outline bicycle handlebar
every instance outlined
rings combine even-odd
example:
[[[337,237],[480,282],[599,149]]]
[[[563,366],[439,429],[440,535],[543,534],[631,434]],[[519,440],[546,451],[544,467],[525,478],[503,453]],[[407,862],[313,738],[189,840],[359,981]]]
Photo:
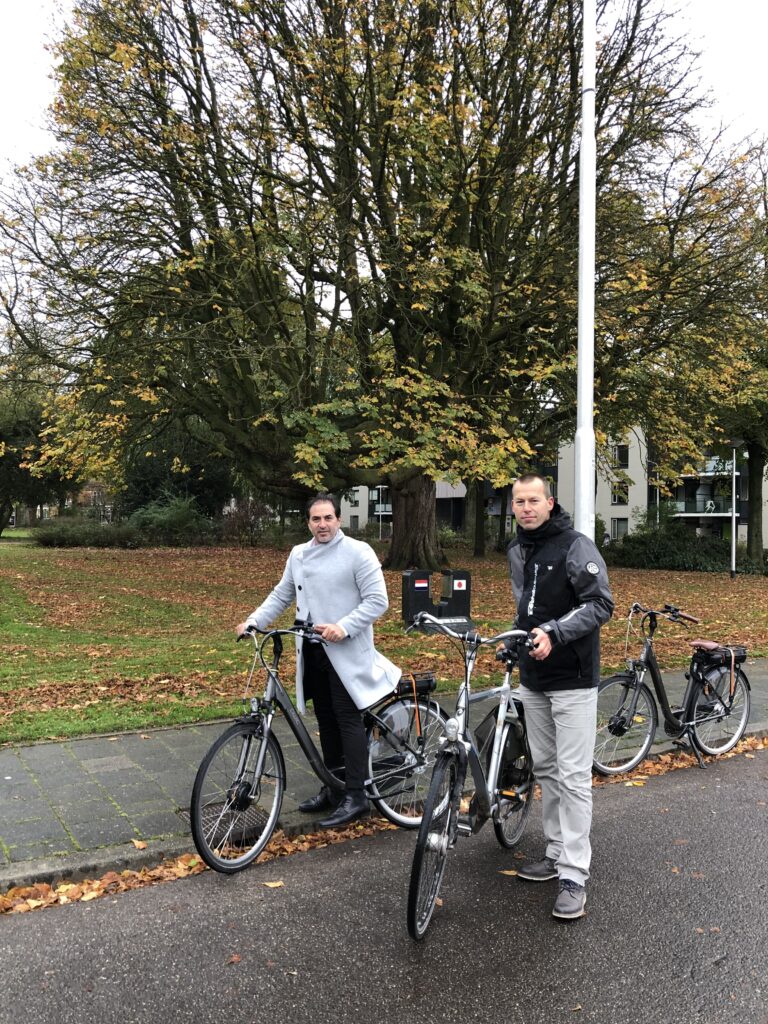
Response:
[[[247,638],[255,638],[257,634],[267,638],[271,636],[288,635],[300,636],[317,643],[326,644],[325,640],[315,631],[313,622],[306,620],[295,620],[292,626],[283,628],[264,629],[252,624],[247,627],[245,631],[237,637],[237,642]]]
[[[427,612],[420,612],[415,615],[412,625],[407,629],[417,628],[426,624],[447,636],[465,642],[469,642],[477,646],[493,644],[511,640],[520,645],[532,646],[532,641],[529,633],[524,630],[514,629],[505,631],[493,637],[483,637],[475,630],[464,632],[457,632],[446,625],[443,621]]]
[[[638,602],[634,602],[630,609],[630,618],[633,613],[641,613],[644,615],[660,615],[674,622],[689,622],[693,624],[697,624],[701,621],[695,617],[683,612],[675,606],[666,602],[662,609],[657,609],[647,608],[643,606]]]

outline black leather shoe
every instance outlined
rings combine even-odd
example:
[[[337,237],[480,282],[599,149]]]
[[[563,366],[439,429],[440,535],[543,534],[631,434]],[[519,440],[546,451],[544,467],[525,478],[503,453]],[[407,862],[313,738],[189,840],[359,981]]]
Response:
[[[347,793],[340,805],[329,817],[318,822],[319,828],[330,828],[344,825],[368,813],[369,807],[368,797],[361,793]]]
[[[318,794],[303,801],[298,806],[298,810],[303,813],[310,813],[333,809],[339,805],[339,798],[328,787],[323,786]]]

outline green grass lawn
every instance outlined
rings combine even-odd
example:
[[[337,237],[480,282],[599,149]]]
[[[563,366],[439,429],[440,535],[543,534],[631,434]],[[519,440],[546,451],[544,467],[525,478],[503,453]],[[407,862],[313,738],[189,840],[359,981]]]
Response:
[[[236,713],[250,657],[250,645],[235,645],[234,626],[263,599],[282,574],[285,551],[253,549],[143,549],[136,551],[38,548],[22,538],[0,538],[0,742],[15,742],[197,721]],[[703,619],[700,634],[720,640],[746,643],[752,655],[768,655],[768,579],[755,577],[730,578],[706,574],[612,570],[611,577],[618,613],[603,631],[603,669],[608,672],[623,665],[627,607],[635,599],[647,604],[671,601]],[[400,614],[401,576],[386,572],[391,611],[376,625],[377,646],[406,670],[434,669],[443,690],[455,689],[461,669],[459,658],[445,638],[404,634]],[[483,632],[506,629],[514,613],[504,559],[499,554],[480,560],[456,551],[452,562],[472,572],[473,618]],[[672,629],[660,636],[658,652],[667,665],[681,665],[686,657],[685,633]],[[491,654],[478,662],[479,681],[498,674]],[[284,680],[293,678],[293,652],[286,643]]]

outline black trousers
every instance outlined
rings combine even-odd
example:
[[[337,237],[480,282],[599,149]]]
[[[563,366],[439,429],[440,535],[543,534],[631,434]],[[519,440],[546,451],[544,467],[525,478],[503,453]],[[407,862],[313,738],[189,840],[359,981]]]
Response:
[[[304,690],[307,699],[312,698],[319,728],[321,748],[326,766],[337,775],[342,768],[347,791],[355,793],[362,792],[368,772],[368,754],[367,739],[362,716],[333,667],[322,645],[306,642],[302,645]]]

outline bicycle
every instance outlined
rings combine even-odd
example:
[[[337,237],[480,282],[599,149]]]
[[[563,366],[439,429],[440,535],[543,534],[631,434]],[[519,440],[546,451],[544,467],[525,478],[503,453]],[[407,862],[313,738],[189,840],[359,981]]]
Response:
[[[310,622],[297,621],[290,628],[262,630],[252,627],[243,635],[251,635],[255,648],[243,698],[244,712],[212,745],[201,762],[193,787],[190,809],[192,836],[200,856],[210,868],[229,874],[242,870],[256,859],[268,843],[277,825],[286,783],[286,770],[282,749],[272,727],[276,711],[282,712],[310,765],[321,782],[334,792],[342,793],[345,783],[326,768],[322,757],[278,676],[284,635],[301,636],[307,642],[322,642]],[[392,694],[363,713],[369,748],[369,777],[366,781],[366,793],[378,811],[392,823],[409,829],[418,827],[432,765],[447,716],[430,694],[437,687],[433,673],[419,673],[404,677]],[[267,675],[263,696],[248,695],[259,663]],[[265,659],[265,648],[270,641],[272,648],[271,665]]]
[[[409,888],[407,918],[409,934],[416,940],[422,939],[428,927],[437,901],[449,850],[455,846],[458,836],[476,834],[490,818],[497,838],[506,849],[512,849],[521,839],[530,812],[534,789],[534,773],[526,732],[522,703],[511,693],[510,674],[518,659],[518,646],[531,644],[528,632],[513,629],[485,639],[472,628],[458,632],[427,612],[415,616],[412,626],[441,633],[459,642],[465,663],[464,679],[457,697],[455,715],[448,720],[435,762],[414,852]],[[484,645],[495,645],[504,641],[510,642],[512,646],[496,655],[506,665],[503,685],[471,694],[471,679],[479,650]],[[498,708],[490,711],[473,735],[469,727],[469,705],[491,696],[498,696]],[[474,784],[474,793],[465,814],[461,812],[468,767]]]
[[[657,704],[644,678],[648,671],[663,716],[665,733],[679,746],[690,746],[702,768],[706,767],[701,754],[717,756],[733,748],[745,732],[750,714],[750,684],[741,666],[747,657],[746,647],[727,647],[706,639],[690,641],[693,651],[686,677],[687,683],[681,706],[671,707],[652,643],[660,617],[685,626],[700,622],[669,603],[661,609],[645,608],[636,601],[629,610],[627,630],[627,651],[634,616],[641,615],[640,626],[644,646],[638,659],[627,658],[627,670],[599,682],[597,707],[597,733],[593,765],[599,775],[610,776],[629,771],[641,763],[650,751],[658,724]]]

